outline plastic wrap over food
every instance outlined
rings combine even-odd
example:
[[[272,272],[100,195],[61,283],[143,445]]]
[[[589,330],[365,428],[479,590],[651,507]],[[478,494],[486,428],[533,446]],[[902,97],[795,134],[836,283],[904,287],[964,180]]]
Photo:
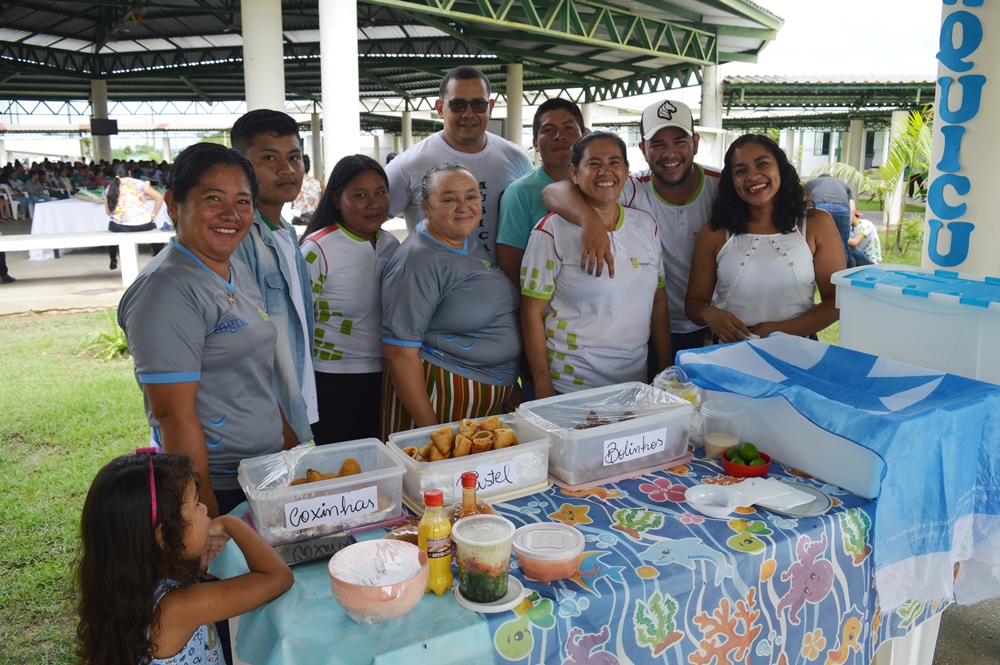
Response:
[[[403,541],[382,539],[361,542],[343,549],[331,558],[328,568],[332,591],[337,601],[351,618],[362,624],[389,621],[409,612],[423,596],[427,582],[429,568],[426,555],[416,546]]]
[[[258,500],[260,495],[260,491],[275,487],[287,487],[294,476],[295,468],[304,455],[317,447],[312,443],[304,443],[289,449],[270,455],[266,460],[263,477],[257,484],[244,489],[248,499]]]
[[[692,403],[696,409],[700,407],[703,396],[701,389],[691,381],[684,370],[676,365],[667,368],[654,377],[652,385],[656,388],[668,392]]]
[[[571,430],[589,429],[685,407],[688,400],[635,381],[605,388],[596,396],[590,391],[584,391],[579,398],[569,395],[533,401],[521,405],[516,412],[518,416],[550,433],[561,433]]]

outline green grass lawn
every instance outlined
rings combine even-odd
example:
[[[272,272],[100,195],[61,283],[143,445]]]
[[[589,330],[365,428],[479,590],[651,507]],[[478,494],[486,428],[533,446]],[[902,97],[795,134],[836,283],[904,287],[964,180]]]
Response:
[[[141,395],[133,376],[131,360],[104,362],[78,351],[87,332],[108,328],[104,313],[0,317],[0,516],[0,664],[72,663],[75,620],[72,573],[78,539],[78,523],[84,497],[95,472],[108,460],[144,444],[148,437]]]

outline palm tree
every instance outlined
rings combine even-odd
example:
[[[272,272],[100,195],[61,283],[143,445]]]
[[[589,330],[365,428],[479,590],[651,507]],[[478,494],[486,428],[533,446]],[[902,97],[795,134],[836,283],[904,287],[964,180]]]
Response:
[[[885,217],[902,220],[902,211],[905,200],[905,194],[911,184],[926,173],[929,167],[931,152],[933,109],[929,104],[919,111],[914,110],[898,121],[896,135],[891,143],[887,157],[879,167],[867,173],[841,162],[837,162],[824,165],[812,173],[813,177],[824,172],[844,181],[859,193],[869,193],[877,202],[881,210],[890,213]],[[896,225],[895,251],[901,251],[901,240],[902,222]],[[886,233],[886,246],[889,247],[889,228],[887,222]]]

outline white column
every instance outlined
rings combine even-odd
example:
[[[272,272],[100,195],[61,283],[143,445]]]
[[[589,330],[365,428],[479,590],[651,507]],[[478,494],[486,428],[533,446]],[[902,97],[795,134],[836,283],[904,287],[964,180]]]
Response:
[[[323,157],[323,150],[320,114],[315,111],[315,104],[314,111],[311,115],[311,153],[310,157],[312,166],[312,171],[311,175],[317,179],[326,182],[326,176]]]
[[[284,72],[281,0],[243,0],[241,7],[243,50],[243,63],[247,110],[268,109],[283,111],[285,107],[285,81]]]
[[[93,79],[91,83],[91,101],[93,117],[99,119],[108,119],[107,91],[107,81],[102,79]],[[95,161],[105,160],[111,162],[111,142],[109,136],[92,136],[92,156]]]
[[[412,124],[412,112],[409,107],[409,100],[404,100],[405,108],[401,115],[402,133],[402,148],[404,151],[413,145]]]
[[[594,129],[592,123],[592,114],[594,103],[592,102],[589,102],[580,104],[581,113],[584,121],[584,125],[587,129],[592,131]]]
[[[902,177],[894,191],[889,193],[886,199],[886,218],[887,228],[893,227],[900,222],[902,206],[900,204],[905,195],[905,186]],[[892,111],[891,127],[889,137],[889,150],[899,133],[900,125],[905,121],[908,111]]]
[[[857,118],[852,118],[850,122],[850,126],[848,134],[847,159],[844,160],[847,164],[854,167],[860,171],[864,169],[864,161],[865,129],[863,119]]]
[[[5,147],[4,142],[2,137],[0,137],[0,166],[6,165],[8,161],[7,152]]]
[[[169,136],[165,133],[162,139],[162,154],[163,160],[169,163],[173,161]]]
[[[345,155],[360,153],[360,138],[359,87],[357,32],[357,3],[340,0],[319,0],[319,12],[322,90],[327,103],[323,103],[323,123],[328,129],[324,137],[325,155],[333,164]]]
[[[1000,106],[999,73],[996,63],[1000,61],[1000,6],[996,3],[943,2],[939,43],[937,91],[936,96],[922,266],[930,268],[940,268],[978,275],[1000,277],[1000,221],[996,217],[996,193],[992,182],[995,171],[996,117],[992,110]]]
[[[795,147],[795,129],[785,129],[783,132],[783,149],[786,155],[786,157],[794,166],[796,162],[794,149]],[[795,168],[800,169],[802,165],[798,164]]]
[[[400,138],[398,134],[392,134],[392,152],[399,153],[400,149],[399,142],[399,138]]]
[[[722,116],[721,91],[719,83],[718,66],[712,64],[702,66],[701,104],[699,125],[708,128],[722,128]]]
[[[373,149],[374,153],[373,158],[380,163],[382,163],[381,153],[380,138],[379,134],[373,134]]]
[[[507,64],[507,74],[506,78],[507,96],[506,139],[522,147],[523,141],[523,65],[519,63]]]

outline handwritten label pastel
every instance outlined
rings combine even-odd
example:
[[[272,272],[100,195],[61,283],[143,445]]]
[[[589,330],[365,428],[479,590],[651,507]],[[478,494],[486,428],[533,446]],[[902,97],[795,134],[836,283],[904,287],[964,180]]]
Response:
[[[667,436],[667,427],[646,432],[608,439],[604,443],[604,452],[603,465],[608,466],[634,459],[656,454],[665,451],[665,444]]]
[[[296,531],[319,525],[337,523],[356,516],[376,512],[378,505],[377,485],[373,485],[350,492],[296,501],[285,505],[285,513],[287,528]]]
[[[460,497],[462,492],[461,479],[462,473],[466,471],[475,471],[478,475],[477,492],[492,491],[501,487],[509,487],[517,484],[517,460],[509,460],[504,462],[497,463],[492,465],[468,469],[453,474],[453,485],[456,496]]]

